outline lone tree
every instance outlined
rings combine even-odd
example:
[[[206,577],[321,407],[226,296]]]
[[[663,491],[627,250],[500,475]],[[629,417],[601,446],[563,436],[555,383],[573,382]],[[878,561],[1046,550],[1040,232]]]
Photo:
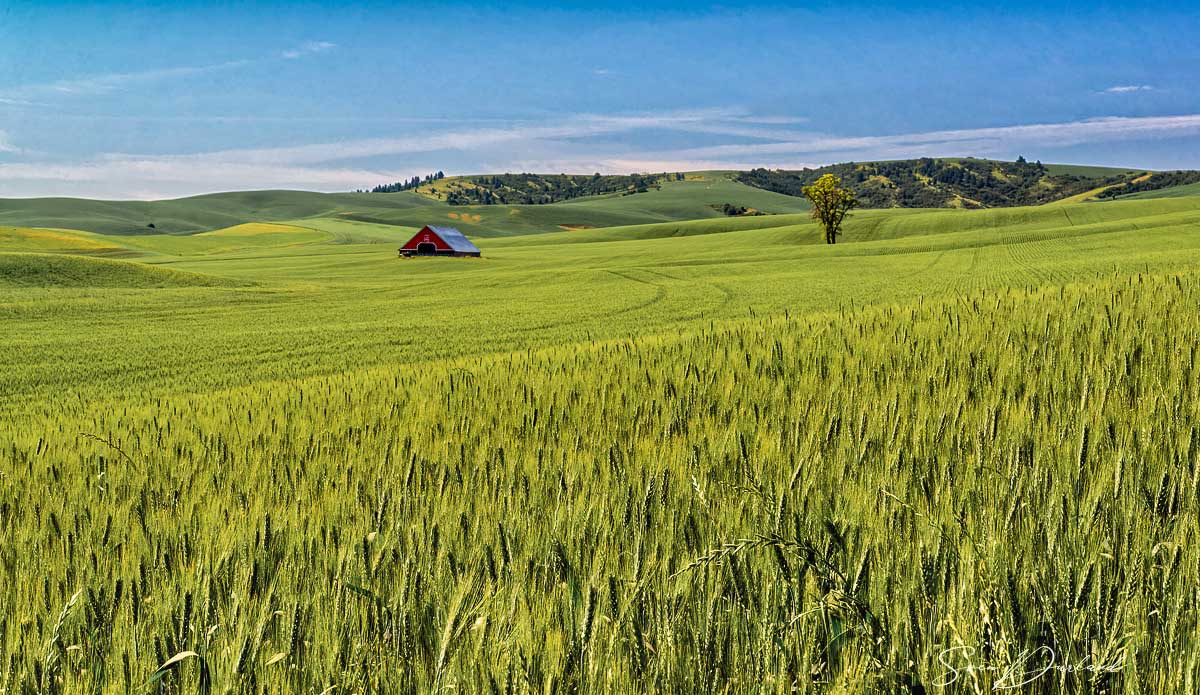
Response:
[[[812,216],[821,223],[825,231],[825,239],[828,244],[835,244],[837,236],[841,233],[841,227],[844,219],[850,210],[859,204],[852,189],[842,187],[840,178],[832,174],[823,174],[813,185],[803,187],[802,192],[812,203]]]

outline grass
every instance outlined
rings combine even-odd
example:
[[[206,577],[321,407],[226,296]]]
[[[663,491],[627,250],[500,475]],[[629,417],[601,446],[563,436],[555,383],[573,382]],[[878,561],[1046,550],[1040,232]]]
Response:
[[[1051,648],[1061,663],[1102,665],[1100,672],[1053,671],[1024,687],[1030,693],[1183,692],[1200,679],[1195,638],[1200,490],[1200,352],[1200,197],[999,210],[856,211],[840,244],[826,247],[805,214],[661,222],[633,196],[616,201],[647,224],[478,239],[483,259],[397,259],[393,243],[413,230],[336,217],[295,217],[203,235],[86,236],[139,255],[136,262],[25,252],[0,256],[11,267],[83,263],[89,282],[0,283],[0,395],[0,692],[195,691],[203,680],[214,692],[984,692],[1004,683],[997,669]],[[213,287],[100,283],[132,269],[152,276],[220,279]],[[545,213],[547,220],[574,217],[577,200]]]

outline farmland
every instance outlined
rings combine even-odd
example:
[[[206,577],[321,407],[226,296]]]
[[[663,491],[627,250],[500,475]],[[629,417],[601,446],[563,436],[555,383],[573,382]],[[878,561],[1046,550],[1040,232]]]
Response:
[[[987,210],[861,210],[848,220],[845,242],[827,247],[797,200],[712,175],[643,194],[534,206],[446,206],[410,193],[324,197],[264,194],[206,207],[202,198],[158,203],[0,203],[0,349],[0,692],[168,692],[981,692],[1006,684],[1003,670],[1031,651],[1052,650],[1061,665],[1095,664],[1090,672],[1053,669],[1026,684],[1024,692],[1193,692],[1200,677],[1197,616],[1200,516],[1200,195]],[[483,249],[484,259],[396,259],[395,247],[424,222],[450,222],[450,212],[483,217],[460,226]],[[781,214],[727,219],[712,207],[726,201]]]

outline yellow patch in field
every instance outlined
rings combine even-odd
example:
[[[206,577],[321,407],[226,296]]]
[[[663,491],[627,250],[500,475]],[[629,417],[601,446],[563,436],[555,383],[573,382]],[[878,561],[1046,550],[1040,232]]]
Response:
[[[566,225],[559,225],[559,228],[568,231],[578,231],[590,229],[594,229],[595,227],[591,225],[579,224],[575,224],[573,225],[570,224]]]
[[[1131,183],[1137,184],[1149,180],[1152,176],[1152,174],[1148,173],[1143,175],[1132,180]]]
[[[0,227],[0,249],[17,250],[43,250],[102,251],[119,250],[121,248],[70,230],[39,228]]]
[[[707,181],[706,177],[702,175],[685,175],[685,180],[688,181],[701,181],[699,182]]]
[[[456,220],[460,218],[459,213],[455,212],[451,212],[447,214],[450,219],[454,219]]]
[[[1115,186],[1109,185],[1103,186],[1049,203],[1047,205],[1065,205],[1081,203],[1094,199],[1101,193]]]
[[[275,234],[288,234],[307,231],[298,227],[280,224],[255,222],[241,224],[225,228],[202,233],[196,236],[253,236]]]

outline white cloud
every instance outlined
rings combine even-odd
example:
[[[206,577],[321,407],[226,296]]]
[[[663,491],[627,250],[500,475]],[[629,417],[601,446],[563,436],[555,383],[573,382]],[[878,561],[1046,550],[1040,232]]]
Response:
[[[21,86],[0,92],[0,101],[24,105],[28,105],[30,99],[45,98],[54,96],[95,95],[110,93],[136,85],[189,77],[248,65],[252,62],[245,59],[207,65],[157,69],[134,72],[95,75],[82,78]]]
[[[146,160],[98,160],[80,163],[0,163],[0,178],[7,195],[38,196],[59,195],[110,198],[131,198],[150,199],[234,190],[269,189],[295,189],[337,191],[352,190],[373,182],[397,180],[403,177],[398,172],[337,167],[309,167],[229,162],[213,167],[188,167],[169,162]]]
[[[827,154],[859,154],[865,157],[877,158],[898,154],[913,156],[950,149],[957,154],[984,154],[1031,146],[1059,147],[1087,143],[1200,135],[1200,115],[1161,117],[1108,117],[1061,123],[1023,125],[987,128],[936,131],[893,135],[851,137],[815,134],[802,138],[759,144],[733,144],[693,148],[676,151],[676,156],[724,159],[734,157],[767,160],[780,156]]]
[[[33,100],[50,98],[58,96],[92,96],[112,93],[140,85],[181,79],[253,65],[264,60],[240,59],[205,65],[162,68],[131,72],[103,74],[20,86],[0,91],[0,104],[23,106],[40,105]],[[326,52],[338,47],[334,43],[323,41],[309,41],[294,49],[282,52],[281,57],[292,59],[307,55]]]
[[[288,59],[295,59],[307,55],[325,52],[336,48],[337,44],[325,41],[308,41],[296,48],[281,52],[282,57]]]
[[[1133,93],[1140,92],[1153,91],[1157,88],[1151,85],[1120,85],[1110,87],[1102,91],[1103,94],[1108,94],[1112,95]]]
[[[21,150],[12,145],[7,132],[0,130],[0,153],[19,153]]]
[[[799,131],[797,118],[753,115],[739,109],[702,110],[610,115],[584,114],[533,121],[427,126],[418,134],[279,147],[234,149],[186,154],[107,153],[76,162],[34,161],[34,153],[22,152],[19,161],[0,162],[0,182],[8,194],[126,197],[135,191],[153,197],[231,190],[286,188],[317,190],[347,190],[407,177],[432,166],[476,173],[495,171],[604,172],[703,170],[707,169],[800,168],[838,161],[930,156],[1009,154],[1079,144],[1200,135],[1200,115],[1128,118],[1112,117],[1067,122],[864,136],[848,136]],[[661,130],[695,135],[707,145],[658,150],[641,145]],[[16,150],[0,132],[0,149]]]
[[[39,162],[0,163],[0,179],[11,192],[19,182],[23,190],[39,196],[44,194],[119,197],[139,191],[154,197],[240,189],[289,188],[320,190],[349,190],[383,181],[397,180],[410,175],[412,166],[371,168],[344,164],[348,161],[382,157],[436,159],[436,154],[452,151],[504,155],[506,165],[513,166],[515,152],[526,155],[549,149],[559,154],[565,170],[576,171],[579,162],[573,139],[654,128],[684,129],[742,112],[726,110],[703,110],[623,115],[577,115],[550,122],[520,122],[499,126],[452,129],[425,135],[353,140],[286,147],[237,149],[189,154],[147,155],[123,153],[107,153],[79,163]],[[613,165],[602,165],[603,171],[612,171]]]
[[[750,115],[732,118],[730,120],[738,122],[750,124],[771,125],[796,125],[809,122],[810,119],[802,117],[786,116],[758,116]]]
[[[462,129],[413,136],[353,140],[286,147],[225,150],[205,153],[155,156],[120,154],[105,155],[104,160],[116,162],[134,162],[151,161],[184,165],[218,165],[231,162],[262,164],[307,165],[372,157],[406,155],[453,150],[470,151],[492,146],[527,144],[535,141],[569,139],[655,128],[683,130],[697,127],[728,112],[724,110],[703,110],[614,116],[585,114],[567,117],[556,123],[522,123],[500,127]]]

